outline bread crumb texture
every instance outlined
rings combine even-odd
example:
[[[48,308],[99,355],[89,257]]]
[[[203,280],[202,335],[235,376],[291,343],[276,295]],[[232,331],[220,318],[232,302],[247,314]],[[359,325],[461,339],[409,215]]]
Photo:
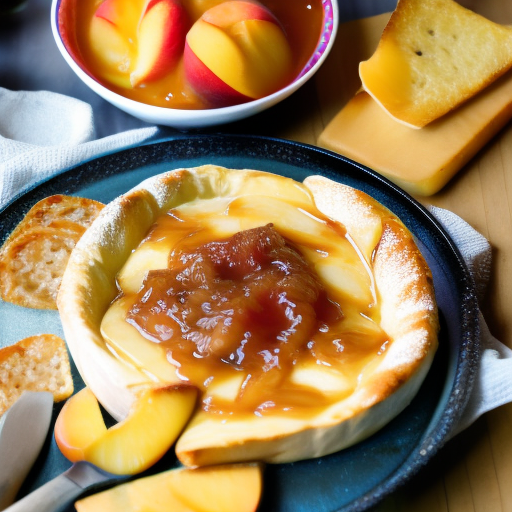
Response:
[[[383,33],[377,49],[370,59],[361,63],[359,70],[364,89],[394,118],[413,127],[422,127],[452,110],[482,90],[512,67],[512,30],[489,20],[463,7],[453,0],[400,0]]]
[[[64,340],[53,334],[41,334],[26,338],[13,345],[0,349],[0,417],[19,398],[24,391],[48,391],[53,394],[55,403],[61,401],[69,397],[73,392],[73,384],[68,353]]]
[[[41,200],[30,209],[0,249],[0,295],[4,301],[25,307],[40,309],[56,309],[56,298],[62,277],[70,255],[80,237],[92,223],[102,209],[104,205],[94,200],[72,196],[54,195]]]

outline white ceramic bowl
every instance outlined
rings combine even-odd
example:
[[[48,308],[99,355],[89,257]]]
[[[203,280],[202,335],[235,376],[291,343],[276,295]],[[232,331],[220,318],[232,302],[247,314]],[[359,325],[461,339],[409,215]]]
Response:
[[[59,50],[71,68],[86,85],[107,101],[124,111],[146,122],[183,129],[199,128],[236,121],[256,114],[276,104],[289,96],[298,89],[315,74],[326,58],[332,48],[338,27],[338,9],[337,0],[322,0],[324,14],[323,31],[316,49],[301,73],[293,82],[284,88],[264,98],[233,106],[204,110],[192,110],[176,109],[153,106],[129,99],[110,90],[101,84],[93,77],[79,64],[63,41],[58,21],[59,11],[61,0],[52,0],[51,21],[52,31]]]

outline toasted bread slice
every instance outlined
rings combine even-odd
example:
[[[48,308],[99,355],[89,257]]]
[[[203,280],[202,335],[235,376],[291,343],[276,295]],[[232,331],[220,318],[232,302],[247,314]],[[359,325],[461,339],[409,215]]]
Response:
[[[81,235],[76,232],[64,232],[54,228],[34,228],[14,238],[4,247],[0,256],[0,292],[3,300],[22,306],[39,309],[56,309],[56,298],[61,279],[71,252]]]
[[[57,194],[45,198],[36,203],[27,213],[9,237],[10,240],[23,232],[34,227],[49,227],[61,229],[65,231],[72,231],[82,234],[97,216],[100,211],[104,207],[103,203],[87,198]]]
[[[409,126],[419,128],[442,116],[475,95],[512,67],[512,30],[492,22],[461,6],[453,0],[400,0],[383,33],[377,49],[370,59],[360,63],[359,72],[364,89],[395,119]]]
[[[3,300],[26,307],[41,309],[56,309],[55,300],[59,284],[70,254],[76,243],[100,212],[104,205],[100,202],[85,198],[62,195],[54,195],[41,200],[32,207],[8,238],[0,250],[0,295]]]
[[[19,398],[24,391],[48,391],[52,393],[56,402],[66,399],[73,393],[73,384],[68,355],[65,343],[60,337],[50,334],[42,334],[26,338],[13,345],[0,349],[0,416]]]

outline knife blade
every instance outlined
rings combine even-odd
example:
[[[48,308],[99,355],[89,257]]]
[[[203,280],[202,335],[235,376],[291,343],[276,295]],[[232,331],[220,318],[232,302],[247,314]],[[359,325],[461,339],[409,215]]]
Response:
[[[33,512],[36,510],[39,512],[58,512],[70,504],[84,492],[92,490],[98,490],[111,484],[120,481],[129,479],[131,477],[124,475],[116,475],[106,472],[87,462],[80,461],[75,463],[66,471],[29,494],[6,509],[4,512]]]
[[[9,408],[0,421],[0,510],[5,509],[13,502],[23,482],[38,456],[47,436],[51,420],[53,404],[53,395],[49,392],[31,392],[25,391],[15,403]]]

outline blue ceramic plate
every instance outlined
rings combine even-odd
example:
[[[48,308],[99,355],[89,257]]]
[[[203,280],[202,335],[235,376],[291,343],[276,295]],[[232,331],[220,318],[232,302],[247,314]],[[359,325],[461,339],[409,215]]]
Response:
[[[473,376],[478,360],[478,310],[471,279],[460,255],[450,238],[426,210],[400,189],[370,170],[333,153],[294,142],[259,137],[198,135],[169,139],[107,155],[87,162],[39,185],[15,201],[0,213],[0,241],[4,239],[37,200],[55,193],[72,194],[107,202],[148,177],[174,168],[211,163],[234,168],[252,168],[271,172],[302,180],[310,174],[319,174],[362,190],[377,199],[400,217],[414,234],[432,270],[441,314],[440,347],[431,370],[418,395],[402,414],[375,435],[351,448],[326,457],[289,464],[267,466],[261,510],[277,512],[310,512],[361,511],[369,508],[405,482],[430,460],[444,443],[460,416],[472,386]],[[0,302],[0,345],[6,345],[36,332],[62,333],[57,312],[28,310]],[[27,493],[69,467],[69,463],[58,450],[51,435],[21,492]],[[178,465],[174,456],[170,453],[152,472]],[[84,386],[75,369],[76,389]]]

